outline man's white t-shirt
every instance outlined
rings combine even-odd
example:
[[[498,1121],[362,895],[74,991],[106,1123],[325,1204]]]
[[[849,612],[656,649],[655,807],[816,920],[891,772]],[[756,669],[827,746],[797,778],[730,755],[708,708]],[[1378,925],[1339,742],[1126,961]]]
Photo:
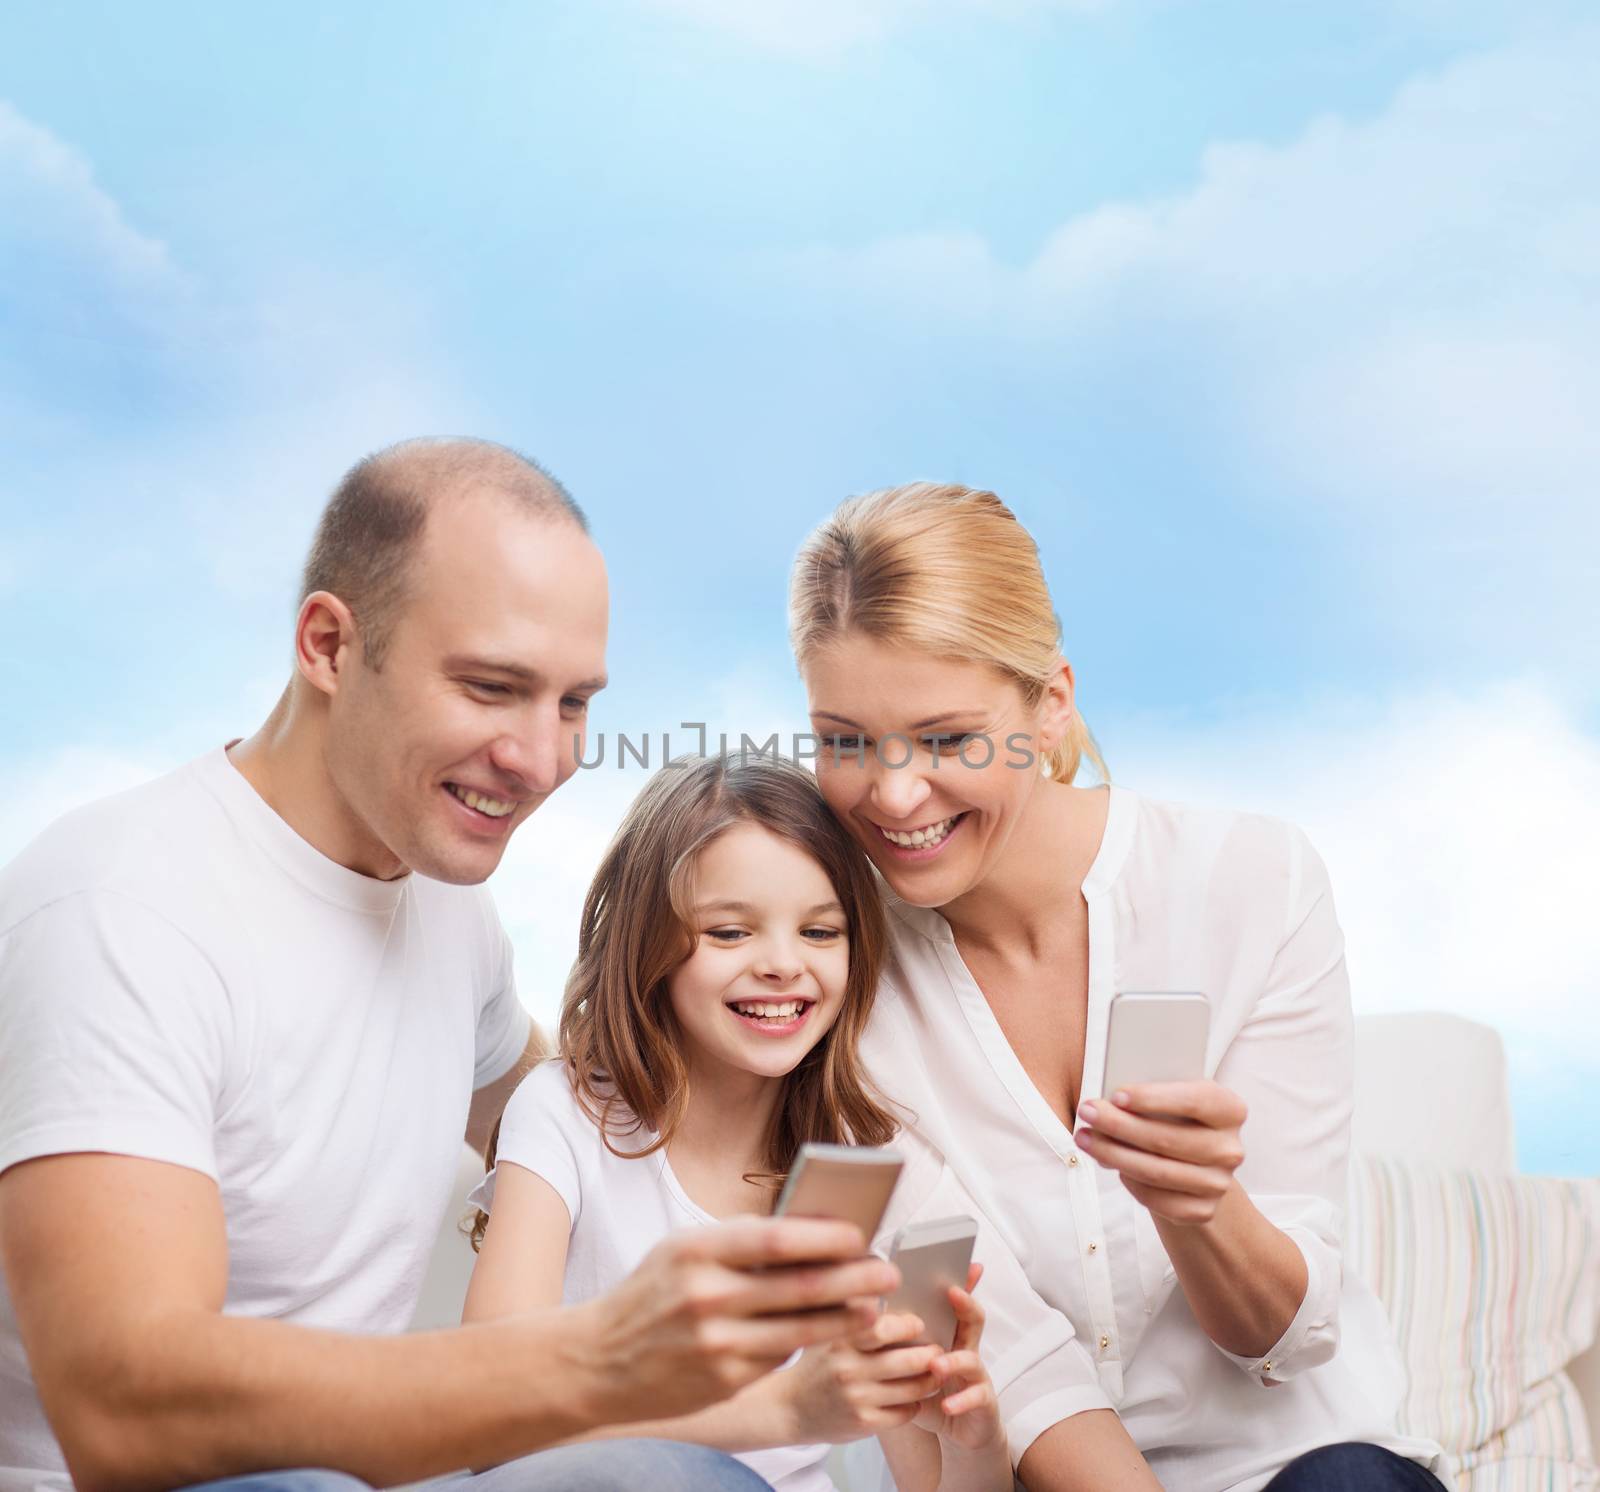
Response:
[[[409,877],[379,882],[329,861],[277,816],[219,749],[159,780],[64,816],[0,872],[0,1170],[52,1153],[109,1152],[186,1166],[215,1180],[225,1209],[229,1260],[225,1313],[366,1333],[396,1332],[407,1327],[453,1182],[472,1092],[506,1073],[526,1046],[530,1020],[514,995],[509,945],[486,890]],[[70,1485],[29,1376],[9,1291],[0,1275],[0,1492]]]

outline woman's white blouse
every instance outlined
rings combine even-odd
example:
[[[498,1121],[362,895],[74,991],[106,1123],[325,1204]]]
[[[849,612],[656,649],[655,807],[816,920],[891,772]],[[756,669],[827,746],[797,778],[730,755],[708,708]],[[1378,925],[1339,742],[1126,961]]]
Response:
[[[1344,1439],[1372,1440],[1432,1466],[1439,1448],[1396,1435],[1393,1422],[1403,1383],[1380,1305],[1360,1281],[1342,1278],[1341,1247],[1352,1098],[1352,1022],[1342,941],[1324,865],[1301,832],[1276,820],[1162,804],[1112,786],[1104,841],[1083,886],[1089,921],[1089,979],[1083,1097],[1099,1096],[1110,998],[1119,990],[1204,992],[1212,1010],[1205,1072],[1248,1104],[1239,1180],[1257,1207],[1298,1245],[1307,1263],[1308,1291],[1283,1337],[1258,1359],[1219,1349],[1195,1321],[1148,1212],[1083,1150],[1026,1075],[937,912],[890,900],[892,954],[863,1048],[870,1072],[886,1094],[910,1113],[913,1132],[943,1159],[950,1175],[933,1192],[968,1194],[1022,1269],[992,1272],[979,1288],[992,1313],[985,1354],[1008,1355],[1016,1323],[1066,1320],[1076,1340],[1008,1380],[1000,1396],[1016,1458],[1050,1425],[1088,1408],[1114,1407],[1165,1488],[1193,1492],[1257,1489],[1300,1452]],[[1072,991],[1043,989],[1039,998],[1070,1000]]]

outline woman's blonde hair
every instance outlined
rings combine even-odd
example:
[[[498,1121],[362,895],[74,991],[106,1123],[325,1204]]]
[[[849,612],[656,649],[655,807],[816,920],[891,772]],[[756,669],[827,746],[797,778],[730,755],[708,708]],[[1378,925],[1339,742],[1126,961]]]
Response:
[[[1037,705],[1061,662],[1061,634],[1034,542],[1012,512],[993,492],[922,481],[846,499],[805,541],[792,568],[789,635],[800,664],[848,631],[955,660],[990,665],[1017,684],[1029,709]],[[1043,773],[1054,780],[1071,783],[1085,757],[1108,782],[1110,777],[1099,750],[1082,716],[1075,713],[1062,740],[1041,756]]]
[[[687,1106],[688,1078],[668,989],[669,976],[693,953],[698,937],[693,914],[694,876],[698,856],[717,838],[740,823],[754,823],[803,850],[822,866],[843,910],[850,951],[844,1000],[832,1027],[785,1080],[765,1145],[766,1170],[754,1178],[777,1190],[803,1142],[886,1144],[899,1126],[865,1079],[858,1052],[885,956],[887,936],[883,903],[867,858],[827,808],[811,773],[781,758],[739,754],[674,762],[653,776],[628,810],[590,886],[580,924],[578,955],[564,992],[559,1042],[573,1089],[614,1155],[645,1156],[669,1143]],[[470,1230],[474,1249],[482,1240],[488,1217],[478,1212]],[[620,1146],[613,1141],[652,1130],[655,1138],[642,1145]],[[485,1153],[486,1167],[493,1169],[499,1134],[498,1123]]]

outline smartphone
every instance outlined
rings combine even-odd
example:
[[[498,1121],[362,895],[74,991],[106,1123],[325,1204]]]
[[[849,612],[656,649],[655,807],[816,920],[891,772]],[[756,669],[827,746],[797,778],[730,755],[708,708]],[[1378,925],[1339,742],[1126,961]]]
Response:
[[[901,1270],[902,1284],[888,1300],[889,1311],[913,1313],[923,1321],[924,1333],[917,1341],[935,1344],[947,1350],[953,1345],[958,1322],[947,1292],[952,1285],[965,1289],[977,1232],[977,1220],[969,1215],[955,1216],[906,1225],[894,1237],[889,1260]]]
[[[880,1225],[904,1162],[900,1153],[892,1148],[809,1143],[802,1145],[775,1207],[776,1216],[815,1217],[845,1220],[857,1224],[869,1245]]]
[[[1109,1010],[1106,1055],[1100,1095],[1107,1097],[1132,1084],[1195,1080],[1203,1078],[1209,1025],[1209,1004],[1204,994],[1189,992],[1121,992],[1114,995]]]

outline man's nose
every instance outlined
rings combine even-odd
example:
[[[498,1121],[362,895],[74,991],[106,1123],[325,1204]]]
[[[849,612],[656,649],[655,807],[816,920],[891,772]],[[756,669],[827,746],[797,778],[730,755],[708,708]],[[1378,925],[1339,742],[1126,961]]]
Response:
[[[550,793],[565,779],[561,764],[568,758],[566,749],[569,744],[563,733],[572,730],[570,724],[540,711],[529,711],[491,745],[490,757],[497,770],[516,780],[529,795],[540,796]]]

